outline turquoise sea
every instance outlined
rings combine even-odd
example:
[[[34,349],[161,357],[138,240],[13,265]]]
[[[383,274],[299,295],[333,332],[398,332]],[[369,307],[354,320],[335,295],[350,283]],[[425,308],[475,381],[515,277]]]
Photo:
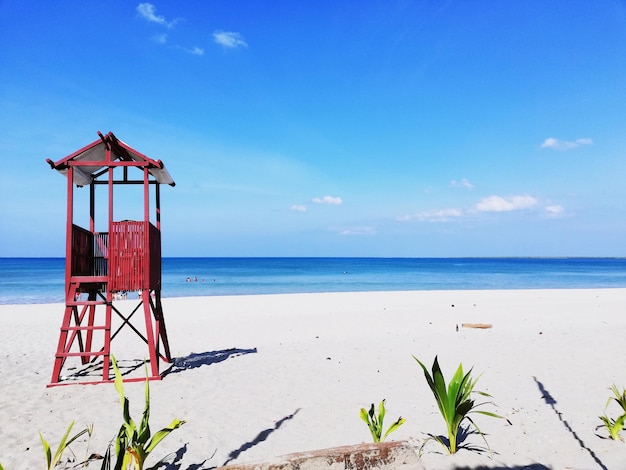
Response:
[[[626,287],[626,258],[163,258],[162,297],[300,293],[423,290],[601,288]],[[64,258],[0,258],[0,304],[48,303],[64,301]]]

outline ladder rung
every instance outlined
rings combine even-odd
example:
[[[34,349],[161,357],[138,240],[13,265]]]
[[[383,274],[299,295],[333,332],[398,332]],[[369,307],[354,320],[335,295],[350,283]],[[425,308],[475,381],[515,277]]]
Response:
[[[110,353],[106,353],[102,351],[97,351],[99,352],[77,352],[61,353],[57,353],[56,356],[57,358],[64,357],[80,357],[101,356],[107,355]]]
[[[99,330],[103,330],[110,329],[109,327],[105,326],[70,326],[68,327],[61,327],[62,332],[63,331],[82,331]]]
[[[101,305],[105,305],[108,303],[105,301],[101,301],[103,300],[97,301],[82,301],[78,300],[76,301],[72,301],[66,302],[67,307],[68,306],[90,306]]]

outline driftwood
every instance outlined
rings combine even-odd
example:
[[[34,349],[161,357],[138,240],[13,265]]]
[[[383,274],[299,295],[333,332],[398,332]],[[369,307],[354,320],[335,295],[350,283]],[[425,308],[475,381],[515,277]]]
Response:
[[[356,470],[424,470],[413,446],[406,441],[389,441],[391,442],[369,443],[290,454],[265,462],[255,463],[233,464],[215,469],[218,470],[319,470],[323,469],[332,470],[343,470],[347,469]]]
[[[464,328],[484,329],[487,329],[492,328],[492,324],[478,323],[463,323],[461,326]]]

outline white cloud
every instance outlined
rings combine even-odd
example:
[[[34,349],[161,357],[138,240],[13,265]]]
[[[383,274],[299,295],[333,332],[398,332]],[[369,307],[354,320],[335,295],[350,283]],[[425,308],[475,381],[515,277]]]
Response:
[[[219,44],[225,48],[230,48],[232,49],[242,47],[248,47],[247,43],[241,34],[236,32],[216,31],[213,34],[214,41]]]
[[[156,23],[164,26],[170,28],[174,26],[176,22],[176,20],[169,22],[162,16],[156,15],[156,10],[155,6],[149,3],[140,3],[136,9],[140,16],[146,20],[150,22]]]
[[[564,215],[564,209],[562,206],[558,205],[550,205],[545,207],[545,210],[548,217],[552,218],[556,218]]]
[[[561,151],[573,149],[585,145],[589,145],[593,144],[592,139],[588,138],[580,138],[573,141],[563,141],[556,138],[551,137],[544,140],[545,141],[541,144],[541,148],[548,148]]]
[[[507,197],[503,197],[494,195],[482,199],[472,207],[464,209],[452,208],[424,211],[412,214],[403,215],[396,218],[397,222],[409,222],[414,221],[435,223],[448,222],[462,218],[470,217],[480,212],[507,212],[528,209],[536,205],[538,202],[534,197],[527,195],[518,195]],[[545,208],[547,215],[554,217],[559,216],[563,211],[562,207],[557,205],[552,205]]]
[[[194,46],[194,47],[189,49],[185,48],[183,48],[184,51],[188,53],[193,55],[197,55],[201,56],[204,55],[204,49],[200,48],[201,47]]]
[[[168,38],[167,34],[158,34],[152,37],[152,38],[155,42],[160,44],[164,44],[167,42],[167,38]]]
[[[459,187],[467,189],[472,189],[475,187],[465,178],[464,178],[459,181],[453,180],[450,182],[450,186],[453,187]]]
[[[325,196],[322,198],[317,197],[313,199],[312,198],[312,202],[317,204],[336,205],[341,205],[343,201],[341,197]]]
[[[295,204],[291,206],[290,210],[298,212],[307,212],[307,210],[308,210],[306,206],[301,204]]]
[[[373,235],[376,233],[374,228],[372,227],[367,226],[365,227],[358,227],[347,229],[342,230],[338,233],[343,236],[360,235]]]
[[[397,220],[403,222],[415,220],[422,222],[446,222],[452,219],[460,217],[464,214],[461,210],[453,208],[439,210],[427,211],[420,212],[415,214],[402,216],[397,218]]]
[[[537,200],[531,196],[527,195],[523,195],[513,196],[506,198],[494,195],[485,198],[478,202],[475,207],[478,211],[485,212],[503,212],[520,210],[529,208],[533,206],[537,203]]]

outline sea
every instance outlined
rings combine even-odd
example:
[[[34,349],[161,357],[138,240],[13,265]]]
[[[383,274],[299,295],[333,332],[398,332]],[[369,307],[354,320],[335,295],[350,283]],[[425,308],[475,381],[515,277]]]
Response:
[[[626,258],[613,258],[163,258],[162,263],[162,297],[171,297],[245,295],[301,293],[430,290],[540,289],[626,288]],[[64,258],[0,258],[0,304],[64,303]]]

